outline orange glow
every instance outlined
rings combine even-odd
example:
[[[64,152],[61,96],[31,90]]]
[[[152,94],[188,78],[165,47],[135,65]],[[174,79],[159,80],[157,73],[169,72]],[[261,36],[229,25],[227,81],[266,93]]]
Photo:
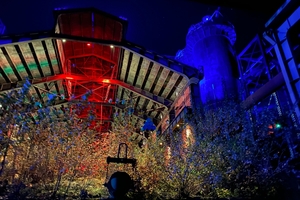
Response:
[[[75,78],[72,77],[66,77],[66,79],[71,80]]]
[[[269,130],[270,129],[273,129],[273,125],[268,125]]]
[[[186,130],[186,137],[189,138],[191,137],[191,130],[192,129],[188,128]]]
[[[270,135],[274,133],[273,128],[274,130],[274,126],[270,124],[268,126],[269,131],[268,132],[269,136]]]
[[[108,79],[103,79],[103,81],[101,82],[106,83],[110,83],[110,80]]]

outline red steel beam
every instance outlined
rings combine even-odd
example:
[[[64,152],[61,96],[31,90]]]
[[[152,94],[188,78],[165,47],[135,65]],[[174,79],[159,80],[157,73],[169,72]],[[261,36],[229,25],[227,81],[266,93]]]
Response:
[[[55,81],[59,80],[64,79],[71,81],[73,80],[76,81],[84,81],[91,82],[104,83],[117,85],[129,90],[137,94],[138,95],[142,96],[163,106],[168,107],[162,102],[160,102],[156,100],[153,98],[149,97],[140,89],[130,85],[122,81],[114,79],[99,78],[93,79],[91,81],[91,78],[86,76],[82,76],[67,74],[61,74],[59,75],[51,76],[39,79],[34,79],[32,82],[32,84],[37,84],[42,83]],[[167,101],[170,102],[170,100]]]

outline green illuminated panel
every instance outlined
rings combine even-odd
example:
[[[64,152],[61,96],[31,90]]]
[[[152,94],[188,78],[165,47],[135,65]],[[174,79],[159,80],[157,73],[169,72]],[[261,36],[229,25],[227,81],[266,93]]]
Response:
[[[23,78],[29,77],[28,76],[26,69],[21,60],[20,56],[21,56],[17,50],[13,45],[8,45],[10,46],[6,46],[5,48],[7,52],[9,57],[11,60],[13,66],[11,67],[15,67],[16,70],[19,75]]]
[[[19,73],[26,72],[25,67],[22,65],[16,65],[16,68]]]
[[[41,41],[33,41],[32,44],[33,46],[37,57],[40,65],[45,76],[46,75],[48,74],[46,72],[49,67],[49,63],[48,63],[46,55]]]
[[[9,75],[13,74],[14,73],[11,67],[9,66],[5,66],[3,69],[6,74]]]
[[[46,68],[49,67],[49,64],[47,60],[43,60],[45,61],[40,61],[40,65],[42,68]]]
[[[37,64],[35,63],[29,63],[28,66],[29,69],[32,70],[39,70],[37,68]]]
[[[28,43],[20,43],[19,46],[21,50],[22,54],[29,69],[34,79],[35,78],[39,78],[41,76],[38,69],[37,64],[35,61],[33,54]],[[27,75],[22,73],[23,77]]]
[[[38,69],[38,67],[36,63],[31,63],[33,62],[29,63],[28,62],[28,67],[32,74],[33,78],[37,78],[41,77],[41,75]]]

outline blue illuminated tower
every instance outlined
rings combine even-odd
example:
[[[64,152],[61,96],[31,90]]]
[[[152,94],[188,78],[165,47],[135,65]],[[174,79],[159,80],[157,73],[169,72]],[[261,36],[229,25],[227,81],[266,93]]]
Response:
[[[184,49],[179,51],[176,56],[176,59],[184,63],[197,68],[204,73],[204,77],[200,84],[200,92],[202,103],[205,104],[212,102],[217,102],[229,98],[237,98],[237,66],[236,57],[233,49],[233,45],[236,40],[236,34],[233,25],[226,21],[218,10],[210,16],[203,17],[202,21],[197,24],[191,26],[186,37],[186,45]]]

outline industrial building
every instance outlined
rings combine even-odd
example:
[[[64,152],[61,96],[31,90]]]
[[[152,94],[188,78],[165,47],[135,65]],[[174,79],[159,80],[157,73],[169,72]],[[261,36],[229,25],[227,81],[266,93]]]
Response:
[[[183,116],[188,108],[200,106],[227,98],[239,99],[244,107],[254,112],[267,107],[277,107],[279,117],[286,108],[293,109],[292,119],[295,126],[299,123],[300,115],[300,77],[299,73],[300,61],[300,2],[295,0],[287,0],[266,24],[264,33],[259,33],[240,53],[236,53],[233,47],[236,37],[234,25],[227,21],[225,16],[218,10],[207,16],[203,16],[199,23],[191,26],[187,34],[185,47],[177,53],[174,58],[150,51],[125,39],[127,21],[93,8],[62,10],[54,10],[56,24],[53,30],[48,31],[14,35],[0,35],[0,93],[22,87],[27,78],[33,86],[29,93],[42,102],[46,102],[49,94],[58,96],[54,106],[60,107],[70,100],[80,101],[85,94],[89,93],[88,101],[93,102],[96,106],[97,124],[99,132],[108,132],[113,122],[113,114],[118,110],[123,109],[125,105],[131,104],[137,122],[151,118],[159,134],[174,128]],[[0,34],[4,32],[5,26],[0,22]],[[85,117],[87,113],[82,112],[80,117]]]

